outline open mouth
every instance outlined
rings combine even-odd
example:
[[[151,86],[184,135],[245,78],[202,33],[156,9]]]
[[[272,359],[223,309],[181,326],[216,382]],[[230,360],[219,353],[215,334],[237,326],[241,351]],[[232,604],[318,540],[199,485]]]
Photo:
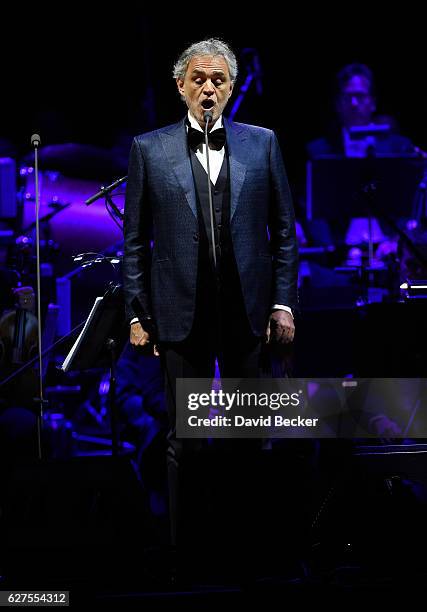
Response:
[[[207,100],[203,100],[201,104],[202,106],[205,110],[209,110],[213,108],[215,104],[215,102],[211,99],[205,99]]]

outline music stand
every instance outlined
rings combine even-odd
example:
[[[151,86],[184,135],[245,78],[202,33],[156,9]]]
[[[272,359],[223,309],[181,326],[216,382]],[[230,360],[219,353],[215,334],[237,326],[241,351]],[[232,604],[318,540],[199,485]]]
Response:
[[[83,329],[60,368],[65,372],[72,370],[84,370],[109,367],[110,374],[108,400],[110,411],[112,443],[112,456],[118,456],[119,447],[118,420],[116,401],[116,362],[123,350],[128,336],[128,328],[126,324],[123,293],[120,285],[111,284],[103,297],[97,297]]]
[[[413,200],[425,170],[425,161],[412,156],[378,156],[374,158],[348,158],[336,155],[317,158],[307,162],[307,194],[306,217],[309,222],[315,219],[324,219],[329,222],[341,219],[346,221],[350,218],[368,216],[369,208],[361,196],[364,186],[375,181],[377,188],[375,207],[375,216],[380,218],[384,215],[396,219],[413,217]]]

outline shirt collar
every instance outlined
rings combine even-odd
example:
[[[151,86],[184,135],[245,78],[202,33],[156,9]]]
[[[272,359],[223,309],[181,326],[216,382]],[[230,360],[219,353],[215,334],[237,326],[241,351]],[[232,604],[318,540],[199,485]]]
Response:
[[[199,124],[196,120],[191,114],[189,110],[188,113],[188,120],[190,124],[191,127],[198,130],[203,132],[203,131]],[[213,125],[210,131],[211,132],[215,130],[223,127],[222,116],[221,114],[220,116]]]

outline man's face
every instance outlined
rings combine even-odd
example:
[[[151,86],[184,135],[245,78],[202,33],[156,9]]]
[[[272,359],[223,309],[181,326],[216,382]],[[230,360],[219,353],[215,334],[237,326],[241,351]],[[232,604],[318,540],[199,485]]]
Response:
[[[370,93],[369,82],[364,76],[355,75],[345,84],[337,100],[337,110],[343,125],[347,127],[367,125],[371,122],[372,115],[375,111],[375,101],[373,97]]]
[[[233,86],[231,82],[228,65],[225,59],[221,56],[202,55],[193,57],[189,63],[187,69],[184,79],[177,78],[177,85],[179,93],[184,97],[191,114],[198,122],[201,127],[204,127],[205,123],[203,118],[204,112],[208,110],[212,112],[213,116],[212,124],[221,115],[231,95]]]

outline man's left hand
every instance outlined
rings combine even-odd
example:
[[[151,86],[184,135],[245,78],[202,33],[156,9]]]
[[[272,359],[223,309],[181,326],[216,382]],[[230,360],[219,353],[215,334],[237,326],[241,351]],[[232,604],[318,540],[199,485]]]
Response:
[[[268,344],[271,340],[283,344],[287,344],[293,342],[295,331],[295,327],[293,318],[291,314],[284,310],[277,310],[271,313],[266,333]]]

